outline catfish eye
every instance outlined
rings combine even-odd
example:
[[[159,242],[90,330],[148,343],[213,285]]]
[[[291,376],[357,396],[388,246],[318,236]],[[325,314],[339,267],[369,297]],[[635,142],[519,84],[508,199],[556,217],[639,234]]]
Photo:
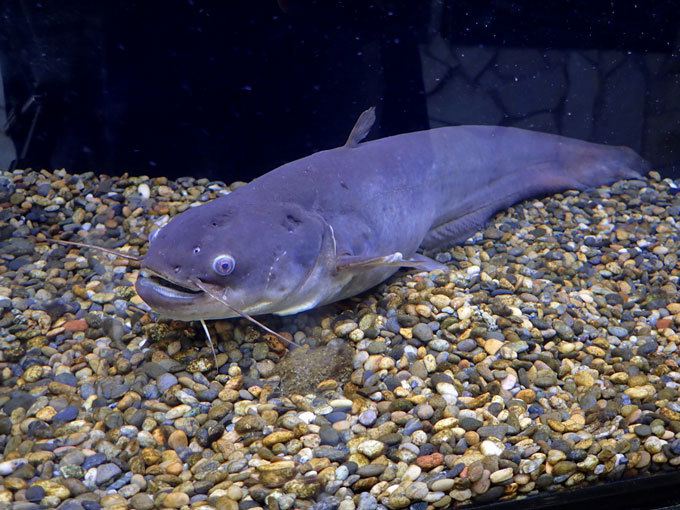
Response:
[[[229,275],[233,271],[235,266],[235,262],[233,258],[229,255],[220,255],[214,259],[213,266],[216,273],[222,276]]]
[[[158,229],[154,229],[149,235],[149,242],[153,242],[154,240],[157,236],[160,229],[156,228]]]

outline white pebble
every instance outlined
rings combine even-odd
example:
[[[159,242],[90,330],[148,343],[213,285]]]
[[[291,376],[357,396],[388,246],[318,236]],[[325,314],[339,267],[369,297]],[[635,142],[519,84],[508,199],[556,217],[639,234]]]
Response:
[[[347,399],[334,399],[329,402],[329,403],[332,408],[337,410],[338,409],[351,409],[353,403],[351,400]]]
[[[343,481],[344,480],[349,476],[349,472],[348,468],[344,465],[340,465],[335,471],[335,479],[339,481]]]
[[[413,481],[417,479],[420,475],[422,471],[420,467],[414,464],[408,467],[405,472],[402,478],[404,481],[408,480]]]
[[[370,459],[372,459],[380,455],[384,450],[385,446],[382,442],[375,440],[370,439],[360,443],[357,447],[358,452],[364,455]]]
[[[149,186],[145,183],[141,183],[138,187],[137,192],[143,197],[141,198],[148,199],[150,196],[150,190]]]
[[[472,308],[465,306],[461,306],[457,311],[458,317],[460,320],[464,320],[469,319],[472,315],[473,311]]]
[[[457,398],[458,393],[454,385],[450,383],[446,382],[440,382],[436,384],[436,389],[439,394],[444,395],[451,395]]]
[[[428,354],[424,356],[423,360],[426,370],[430,373],[434,372],[436,370],[437,366],[436,358],[431,354]]]
[[[508,390],[512,389],[515,385],[517,381],[517,377],[512,374],[508,374],[501,382],[501,385],[504,390]]]
[[[428,439],[428,437],[426,433],[422,430],[415,430],[411,435],[411,441],[414,445],[418,446],[422,446],[422,445],[427,443]]]
[[[509,479],[513,476],[513,468],[509,467],[496,471],[490,475],[490,479],[492,483],[499,483],[505,481]]]
[[[316,418],[316,414],[310,411],[306,411],[298,414],[298,418],[305,423],[308,424],[312,423]]]
[[[5,476],[12,474],[14,471],[23,465],[27,464],[28,462],[26,459],[21,458],[0,462],[0,475]]]
[[[503,445],[490,440],[484,440],[480,445],[480,450],[482,454],[486,456],[495,455],[500,455],[504,449]]]

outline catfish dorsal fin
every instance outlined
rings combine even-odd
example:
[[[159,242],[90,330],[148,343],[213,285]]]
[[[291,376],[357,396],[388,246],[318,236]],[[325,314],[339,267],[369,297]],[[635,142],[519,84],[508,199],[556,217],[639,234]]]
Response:
[[[354,148],[367,136],[376,119],[375,111],[375,107],[370,107],[361,114],[357,120],[344,146],[347,148]]]

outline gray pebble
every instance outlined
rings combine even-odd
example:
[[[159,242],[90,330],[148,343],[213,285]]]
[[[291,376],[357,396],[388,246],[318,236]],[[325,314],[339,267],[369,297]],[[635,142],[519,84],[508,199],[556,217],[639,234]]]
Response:
[[[450,345],[448,341],[443,339],[436,338],[428,342],[428,348],[434,351],[441,352],[448,351]]]
[[[465,339],[457,344],[457,349],[463,352],[468,352],[473,351],[476,347],[477,349],[478,345],[476,341],[472,339]]]
[[[160,392],[164,393],[170,388],[178,383],[177,378],[173,375],[169,373],[162,373],[157,379],[157,386]]]
[[[609,326],[607,329],[609,333],[619,338],[624,338],[628,336],[628,332],[625,328],[618,326]]]
[[[372,426],[375,422],[377,418],[377,412],[373,409],[368,409],[361,413],[358,419],[361,424],[367,427]]]
[[[467,431],[475,431],[479,429],[483,425],[482,421],[475,418],[470,417],[466,416],[462,416],[459,421],[459,426]],[[488,426],[486,433],[492,436],[492,431],[488,431]]]
[[[428,341],[433,338],[433,333],[431,328],[427,325],[422,323],[417,323],[412,329],[413,336],[417,338],[422,341]]]
[[[116,464],[110,463],[106,463],[101,465],[97,468],[96,485],[100,486],[104,485],[116,477],[120,475],[122,471]]]
[[[357,505],[357,510],[376,510],[378,504],[377,500],[374,496],[367,492],[361,492],[359,495],[359,501]]]
[[[476,430],[480,437],[480,438],[484,439],[490,437],[494,437],[499,439],[503,439],[507,434],[508,426],[506,425],[489,425],[480,427]]]

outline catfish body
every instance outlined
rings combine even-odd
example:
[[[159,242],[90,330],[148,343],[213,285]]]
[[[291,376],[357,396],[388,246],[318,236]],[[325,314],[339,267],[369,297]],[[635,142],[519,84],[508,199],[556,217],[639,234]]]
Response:
[[[506,127],[484,126],[448,127],[399,135],[361,143],[373,119],[361,117],[345,146],[316,153],[277,168],[228,195],[180,214],[157,233],[141,266],[146,272],[135,284],[140,297],[162,315],[181,320],[228,318],[237,315],[205,292],[195,282],[209,286],[227,302],[249,314],[291,314],[348,297],[371,288],[404,266],[426,269],[446,268],[416,252],[419,248],[431,249],[461,242],[480,228],[494,213],[528,197],[569,189],[583,189],[639,176],[648,170],[648,164],[629,148],[600,145],[554,135]],[[218,260],[233,262],[226,272],[215,265]]]

